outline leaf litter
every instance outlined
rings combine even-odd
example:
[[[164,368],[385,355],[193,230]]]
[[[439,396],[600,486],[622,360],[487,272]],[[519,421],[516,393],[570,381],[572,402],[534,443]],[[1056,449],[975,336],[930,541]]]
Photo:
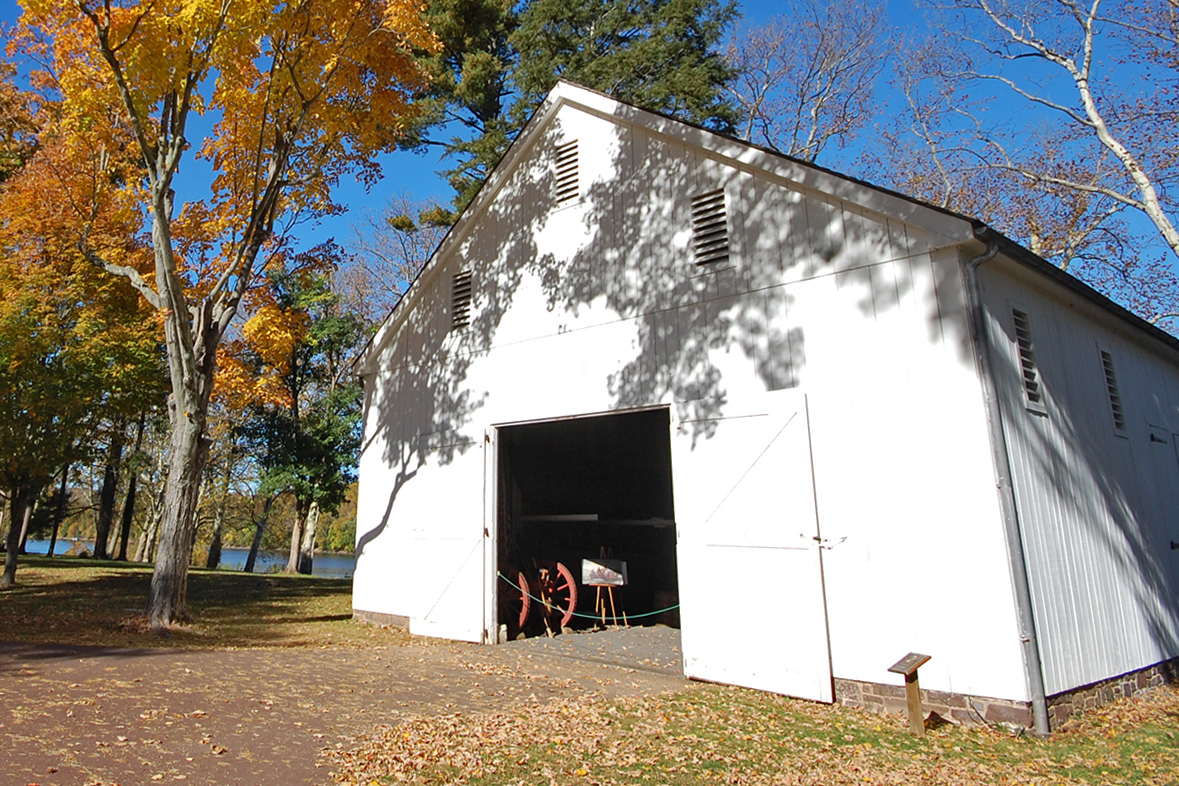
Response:
[[[627,784],[771,784],[775,786],[933,784],[1179,784],[1179,734],[1173,729],[1179,714],[1179,689],[1164,686],[1136,699],[1119,701],[1076,717],[1046,740],[1016,735],[1005,729],[938,724],[921,740],[908,734],[906,720],[718,685],[690,685],[683,690],[650,697],[608,698],[592,693],[492,712],[408,717],[400,724],[379,726],[347,749],[322,752],[337,784]]]

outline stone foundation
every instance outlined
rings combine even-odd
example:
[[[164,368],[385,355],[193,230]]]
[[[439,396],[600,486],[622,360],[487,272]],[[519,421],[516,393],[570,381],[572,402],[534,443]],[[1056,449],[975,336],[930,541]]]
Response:
[[[378,612],[366,611],[358,609],[353,609],[353,618],[358,621],[381,626],[387,626],[398,627],[408,629],[409,625],[409,620],[408,616],[388,614]]]
[[[1179,681],[1179,657],[1138,671],[1132,672],[1048,697],[1050,724],[1055,729],[1074,713],[1104,705],[1116,700],[1136,696],[1152,688]]]
[[[1058,728],[1074,713],[1106,704],[1118,699],[1136,696],[1154,687],[1179,681],[1179,659],[1173,659],[1153,666],[1048,697],[1049,724],[1052,729]],[[921,690],[924,713],[935,712],[944,718],[967,725],[996,724],[1011,728],[1032,728],[1033,715],[1030,703],[930,690]],[[835,699],[838,704],[884,713],[906,713],[905,686],[864,682],[835,678]]]
[[[1026,728],[1032,726],[1032,711],[1029,703],[922,689],[922,708],[927,715],[933,711],[945,719],[966,725],[999,724]],[[883,713],[906,713],[907,709],[904,686],[864,682],[835,678],[835,700],[842,705]]]

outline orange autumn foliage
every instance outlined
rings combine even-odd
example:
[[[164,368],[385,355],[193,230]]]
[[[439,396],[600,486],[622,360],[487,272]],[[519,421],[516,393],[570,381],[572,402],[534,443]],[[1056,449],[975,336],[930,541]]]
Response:
[[[262,304],[242,327],[243,338],[223,342],[218,349],[218,370],[213,396],[230,411],[240,413],[252,406],[272,406],[288,409],[293,403],[289,389],[283,378],[290,372],[290,364],[296,345],[306,334],[310,321],[306,313],[292,309],[284,309],[273,301]]]
[[[53,66],[33,79],[60,96],[55,133],[96,150],[122,150],[148,168],[130,176],[94,180],[96,188],[108,194],[122,192],[151,218],[150,180],[178,177],[178,162],[185,149],[209,162],[215,174],[207,194],[183,194],[169,220],[174,272],[183,277],[189,299],[245,294],[235,283],[252,275],[257,254],[271,239],[275,217],[285,212],[319,213],[335,211],[330,192],[344,172],[356,170],[367,183],[379,177],[376,154],[392,148],[413,109],[409,98],[424,82],[412,52],[433,49],[437,44],[421,17],[422,5],[414,0],[318,0],[294,4],[279,2],[226,3],[221,0],[158,0],[154,2],[94,2],[67,0],[23,0],[24,11],[11,48],[36,55]],[[172,137],[193,114],[215,118],[209,135],[180,140],[174,160],[161,160]],[[69,204],[81,218],[99,214],[91,200],[81,199]],[[122,82],[111,75],[115,61]]]
[[[135,170],[124,175],[100,169],[91,191],[69,206],[77,217],[76,246],[91,264],[125,277],[162,319],[174,407],[165,511],[147,609],[153,628],[164,628],[186,618],[185,592],[201,480],[205,468],[209,410],[219,358],[234,355],[220,351],[264,264],[279,246],[283,228],[336,209],[330,194],[342,174],[355,171],[367,183],[379,176],[378,154],[393,149],[413,109],[410,98],[426,84],[417,56],[438,46],[422,19],[422,0],[248,0],[21,0],[23,12],[9,48],[47,65],[31,78],[59,103],[54,129],[69,150],[109,151],[135,160]],[[143,270],[103,246],[98,229],[104,210],[127,200],[137,208],[142,235],[151,239],[151,268]],[[212,168],[212,183],[186,159],[196,154]]]

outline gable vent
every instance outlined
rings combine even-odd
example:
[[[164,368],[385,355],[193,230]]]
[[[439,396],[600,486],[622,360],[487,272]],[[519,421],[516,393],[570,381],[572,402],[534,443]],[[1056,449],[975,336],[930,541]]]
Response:
[[[1119,431],[1125,431],[1125,423],[1123,406],[1120,397],[1117,380],[1111,353],[1102,349],[1100,352],[1110,406],[1115,428]]]
[[[1018,309],[1013,309],[1013,314],[1019,359],[1024,390],[1028,404],[1043,406],[1043,394],[1032,339],[1029,320],[1027,313]]]
[[[457,272],[453,277],[452,288],[451,313],[452,319],[452,331],[469,326],[472,296],[472,274],[470,270]]]
[[[579,197],[579,177],[578,142],[574,140],[557,148],[556,155],[556,203],[559,208],[576,202]]]
[[[696,265],[702,265],[729,260],[729,244],[724,189],[719,189],[693,197],[691,201],[693,241],[693,248]]]

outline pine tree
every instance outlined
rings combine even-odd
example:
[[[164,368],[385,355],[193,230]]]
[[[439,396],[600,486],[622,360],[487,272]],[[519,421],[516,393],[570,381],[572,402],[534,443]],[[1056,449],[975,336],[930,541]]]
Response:
[[[417,129],[418,146],[441,145],[454,163],[444,174],[456,192],[455,206],[460,210],[468,204],[524,124],[559,78],[570,80],[639,106],[719,131],[730,131],[740,115],[724,90],[734,75],[718,48],[723,35],[736,18],[736,4],[725,0],[532,0],[515,9],[510,0],[432,0],[428,15],[443,49],[425,61],[434,81],[425,99],[428,107]],[[442,126],[460,133],[445,142],[429,135]]]
[[[630,3],[613,0],[533,0],[521,14],[519,29],[511,37],[519,58],[512,79],[520,94],[512,109],[517,121],[531,114],[558,78],[570,80],[644,108],[716,130],[730,132],[739,114],[724,96],[723,88],[733,74],[716,46],[737,15],[734,3],[715,0],[638,0]]]

